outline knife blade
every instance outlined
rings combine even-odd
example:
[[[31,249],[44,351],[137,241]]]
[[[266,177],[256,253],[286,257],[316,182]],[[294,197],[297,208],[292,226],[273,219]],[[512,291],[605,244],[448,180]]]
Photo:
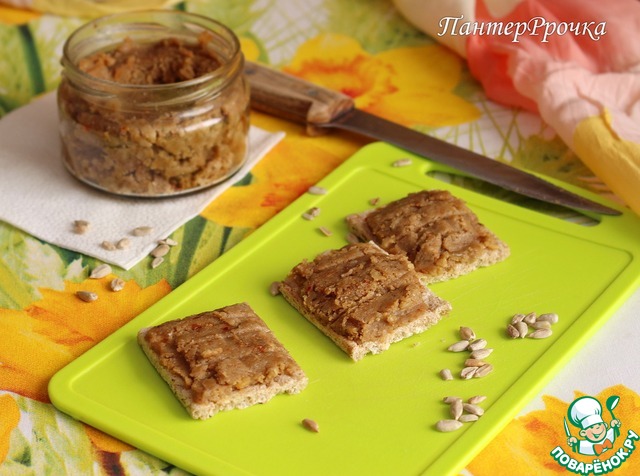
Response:
[[[386,142],[495,185],[522,195],[565,207],[608,215],[620,215],[621,212],[576,194],[522,170],[494,160],[474,152],[427,135],[356,108],[351,97],[257,63],[246,61],[244,71],[251,88],[251,106],[255,109],[288,120],[305,125],[308,135],[318,135],[331,128],[342,129]]]

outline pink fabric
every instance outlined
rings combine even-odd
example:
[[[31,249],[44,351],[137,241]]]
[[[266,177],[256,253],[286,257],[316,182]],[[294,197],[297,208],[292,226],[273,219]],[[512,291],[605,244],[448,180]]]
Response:
[[[606,21],[606,34],[596,41],[588,35],[549,35],[547,44],[542,42],[542,36],[521,35],[516,43],[512,42],[513,37],[492,35],[473,35],[468,38],[468,58],[471,72],[481,82],[489,97],[496,101],[537,111],[536,99],[528,88],[520,83],[529,84],[544,80],[549,71],[544,65],[560,62],[564,65],[572,65],[591,73],[626,72],[635,69],[636,74],[640,74],[640,0],[524,0],[501,21],[527,22],[539,16],[549,22],[577,22],[581,24]],[[497,21],[490,14],[483,0],[477,0],[476,21]],[[529,61],[533,67],[526,67]]]

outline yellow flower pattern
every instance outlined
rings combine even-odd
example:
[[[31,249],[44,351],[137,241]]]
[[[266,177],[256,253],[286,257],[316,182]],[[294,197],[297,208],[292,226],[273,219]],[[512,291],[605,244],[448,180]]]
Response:
[[[134,281],[128,282],[122,291],[115,293],[108,289],[108,277],[100,280],[88,280],[82,283],[67,282],[64,291],[41,289],[43,298],[22,310],[0,309],[0,335],[11,336],[0,347],[0,387],[43,402],[48,402],[47,384],[55,372],[127,322],[172,290],[165,280],[142,290]],[[99,299],[91,303],[86,303],[77,298],[74,293],[80,290],[90,291],[99,294]]]

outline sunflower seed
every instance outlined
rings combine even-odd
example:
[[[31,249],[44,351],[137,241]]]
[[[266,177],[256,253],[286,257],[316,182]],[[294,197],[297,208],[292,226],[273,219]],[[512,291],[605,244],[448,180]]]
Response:
[[[165,244],[171,247],[179,245],[177,241],[170,238],[166,238],[166,239],[158,241],[158,244]]]
[[[461,326],[459,330],[460,338],[464,340],[471,341],[473,341],[476,337],[475,333],[471,328],[463,326]]]
[[[454,400],[450,405],[450,413],[451,417],[455,420],[459,419],[463,412],[463,405],[461,400]]]
[[[441,420],[436,423],[436,429],[441,432],[448,432],[455,431],[459,429],[463,426],[462,422],[455,420],[447,419],[445,420]]]
[[[318,423],[313,420],[306,418],[302,420],[302,425],[307,429],[313,432],[318,433],[319,431],[319,427]]]
[[[77,234],[84,234],[88,231],[90,227],[90,223],[88,221],[84,220],[75,220],[73,223],[73,232]]]
[[[546,338],[552,335],[552,330],[550,329],[538,329],[529,334],[530,339],[531,338],[536,339],[541,339]]]
[[[373,197],[375,198],[371,198],[368,203],[372,206],[376,206],[379,203],[380,199],[379,197]]]
[[[523,321],[519,322],[515,326],[518,332],[518,336],[521,338],[525,338],[528,333],[528,325]]]
[[[76,296],[83,301],[88,302],[92,302],[97,300],[98,299],[98,295],[96,293],[87,291],[76,291]]]
[[[453,380],[453,377],[451,372],[450,369],[442,369],[439,373],[440,377],[444,380],[446,381]]]
[[[479,417],[483,415],[484,413],[484,409],[477,405],[469,403],[463,403],[463,407],[464,411],[468,413],[473,415],[477,415]]]
[[[487,357],[493,352],[493,348],[485,348],[483,349],[479,349],[471,352],[470,354],[470,358],[475,359],[483,359]]]
[[[545,321],[549,322],[552,324],[558,323],[559,317],[556,313],[545,313],[538,316],[537,321],[538,322]]]
[[[548,321],[542,320],[544,321],[537,321],[532,324],[531,325],[532,328],[537,329],[550,329],[551,327],[551,323]]]
[[[477,369],[477,370],[474,375],[475,378],[480,378],[484,377],[493,371],[493,365],[489,364],[485,364],[485,365]]]
[[[466,367],[461,370],[460,377],[463,379],[467,380],[473,378],[473,377],[478,369],[477,367]]]
[[[134,228],[132,231],[132,235],[137,237],[144,236],[148,235],[153,232],[153,227],[147,226],[141,226]]]
[[[522,321],[526,315],[518,313],[513,316],[510,322],[513,325],[517,324],[517,323]]]
[[[276,281],[272,282],[269,288],[269,291],[272,296],[276,296],[276,295],[280,294],[280,283],[279,281]]]
[[[165,256],[170,250],[169,246],[165,244],[160,244],[150,252],[150,256],[157,258]]]
[[[443,402],[447,404],[451,404],[452,403],[456,400],[463,400],[459,397],[453,396],[447,396],[443,398]]]
[[[477,395],[468,399],[468,403],[476,405],[474,404],[476,404],[480,403],[486,399],[487,397],[483,395]]]
[[[520,336],[519,332],[514,325],[510,324],[506,328],[508,336],[514,339],[519,337]]]
[[[320,228],[319,226],[319,231],[325,236],[330,236],[332,235],[332,231],[327,228],[323,226],[321,226]]]
[[[111,251],[115,250],[116,248],[115,244],[109,241],[106,241],[106,240],[101,243],[101,247],[106,250]]]
[[[460,422],[464,423],[477,421],[479,418],[479,416],[474,414],[463,414],[459,419]]]
[[[154,269],[161,265],[164,261],[164,258],[162,257],[157,257],[153,259],[151,263],[151,267]]]
[[[125,281],[119,278],[114,278],[110,283],[110,287],[112,291],[117,292],[122,290],[125,286]]]
[[[534,323],[535,322],[537,318],[537,314],[534,312],[530,312],[523,318],[523,322],[524,322],[530,325]]]
[[[107,264],[102,264],[94,268],[90,274],[89,278],[94,279],[100,279],[112,273],[112,268]]]
[[[408,166],[412,164],[412,160],[409,158],[402,158],[404,159],[399,159],[393,162],[392,165],[394,167],[403,167]]]
[[[116,248],[121,250],[128,249],[130,246],[131,240],[130,242],[129,238],[121,238],[116,244]]]
[[[484,349],[487,345],[487,341],[485,339],[481,338],[475,340],[469,344],[469,348],[472,352],[473,351]]]
[[[312,220],[319,216],[320,212],[320,208],[318,207],[313,207],[306,212],[301,216],[306,220]]]
[[[470,358],[465,360],[465,364],[464,362],[465,367],[481,367],[487,364],[486,363],[485,361],[478,359]]]
[[[451,351],[452,352],[461,352],[467,350],[469,347],[469,342],[466,340],[461,340],[449,346],[447,350]]]
[[[309,187],[307,191],[309,193],[313,195],[324,195],[328,192],[326,188],[320,186],[314,185],[310,187]]]

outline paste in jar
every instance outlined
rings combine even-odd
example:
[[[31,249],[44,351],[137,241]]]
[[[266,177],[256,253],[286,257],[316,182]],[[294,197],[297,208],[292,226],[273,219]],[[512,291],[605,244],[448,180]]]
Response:
[[[201,34],[197,42],[190,43],[176,38],[170,38],[148,43],[127,39],[114,48],[80,58],[74,66],[83,73],[98,80],[102,94],[97,94],[65,77],[60,85],[58,94],[61,122],[62,151],[65,164],[75,176],[99,188],[124,195],[145,196],[171,195],[201,188],[220,182],[237,171],[246,158],[249,121],[249,94],[241,71],[233,78],[227,78],[224,89],[217,91],[206,80],[189,85],[189,81],[211,73],[221,67],[221,61],[208,44],[212,35]],[[114,85],[113,90],[104,95],[103,85]]]

